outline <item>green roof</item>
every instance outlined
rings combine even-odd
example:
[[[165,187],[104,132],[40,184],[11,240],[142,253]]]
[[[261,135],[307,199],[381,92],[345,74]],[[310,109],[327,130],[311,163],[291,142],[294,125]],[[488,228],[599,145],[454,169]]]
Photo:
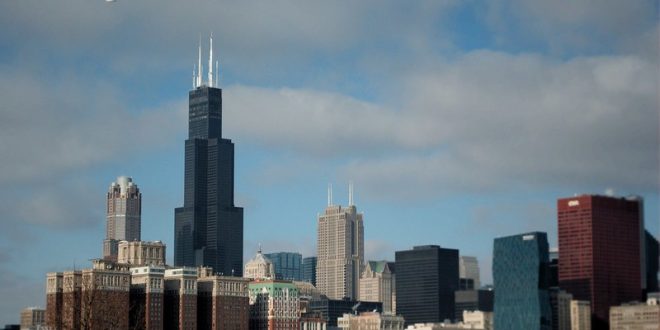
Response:
[[[389,268],[390,272],[393,272],[393,263],[384,260],[382,261],[368,261],[368,266],[373,272],[378,273],[383,273],[385,269],[386,265]]]

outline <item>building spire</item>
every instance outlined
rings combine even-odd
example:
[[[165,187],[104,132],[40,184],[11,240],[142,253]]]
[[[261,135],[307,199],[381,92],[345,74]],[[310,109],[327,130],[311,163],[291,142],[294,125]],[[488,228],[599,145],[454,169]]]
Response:
[[[192,84],[193,90],[196,86],[196,66],[194,63],[192,74]]]
[[[349,181],[349,203],[348,201],[349,206],[353,206],[354,204],[354,191],[353,182],[351,181]]]
[[[330,182],[328,185],[328,206],[332,206],[332,185]]]
[[[199,38],[198,55],[198,69],[197,82],[196,87],[200,87],[202,84],[202,73],[201,50],[201,33]]]
[[[219,74],[218,64],[218,60],[216,60],[215,63],[215,81],[214,86],[217,88],[219,88],[219,84],[218,80]]]
[[[209,43],[209,57],[208,86],[213,87],[213,37],[211,32]]]

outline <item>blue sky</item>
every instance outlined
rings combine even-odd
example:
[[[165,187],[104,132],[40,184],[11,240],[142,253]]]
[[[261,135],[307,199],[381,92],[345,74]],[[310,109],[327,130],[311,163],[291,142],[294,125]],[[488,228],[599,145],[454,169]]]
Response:
[[[236,143],[236,204],[245,207],[245,257],[251,256],[261,242],[265,251],[300,251],[306,256],[315,252],[316,216],[325,207],[327,183],[334,184],[334,202],[346,204],[348,181],[355,182],[355,201],[365,220],[366,257],[393,260],[394,251],[424,244],[437,244],[479,257],[483,283],[489,283],[493,238],[533,230],[547,231],[552,245],[556,245],[556,199],[578,193],[641,194],[646,200],[646,227],[658,237],[659,226],[658,195],[658,6],[653,0],[558,1],[494,0],[315,2],[275,1],[239,2],[191,1],[184,7],[176,1],[1,1],[0,6],[0,270],[0,297],[15,297],[0,301],[0,324],[17,322],[21,307],[45,304],[45,272],[88,266],[88,260],[100,256],[104,231],[104,197],[110,183],[119,175],[131,175],[143,192],[143,239],[166,241],[170,263],[173,250],[173,209],[182,204],[183,150],[187,127],[187,99],[199,36],[214,35],[214,51],[221,63],[224,102],[223,135]]]

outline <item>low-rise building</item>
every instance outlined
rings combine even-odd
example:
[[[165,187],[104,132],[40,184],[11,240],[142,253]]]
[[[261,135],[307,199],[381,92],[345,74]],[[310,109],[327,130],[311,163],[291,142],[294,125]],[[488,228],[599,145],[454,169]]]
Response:
[[[403,317],[389,313],[367,312],[362,312],[357,315],[348,313],[345,314],[337,320],[337,324],[340,329],[351,330],[375,330],[379,329],[396,330],[404,330],[404,321]]]
[[[463,320],[463,325],[465,329],[474,329],[493,330],[493,312],[477,311],[464,311],[462,316]]]
[[[619,306],[614,306],[610,308],[609,318],[611,330],[641,330],[660,329],[660,305],[658,299],[652,298],[649,298],[646,303],[636,303],[626,304]]]

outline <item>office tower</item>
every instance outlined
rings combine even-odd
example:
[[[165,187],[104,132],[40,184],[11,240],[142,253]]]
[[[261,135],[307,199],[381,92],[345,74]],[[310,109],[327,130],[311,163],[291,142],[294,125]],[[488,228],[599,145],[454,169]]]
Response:
[[[293,281],[302,281],[302,256],[300,253],[290,252],[279,252],[264,254],[268,259],[270,259],[274,267],[275,273],[275,279]]]
[[[349,206],[344,208],[341,206],[332,204],[332,191],[329,187],[328,200],[328,206],[323,214],[319,215],[318,220],[317,258],[317,271],[316,280],[318,289],[332,299],[341,299],[346,298],[357,299],[358,293],[359,277],[363,268],[364,256],[364,240],[363,215],[358,213],[353,201],[353,194],[352,185],[349,185]]]
[[[593,328],[607,328],[609,307],[625,302],[639,300],[642,296],[642,279],[646,262],[642,262],[643,212],[642,201],[638,198],[620,198],[592,195],[583,195],[578,197],[558,199],[557,203],[558,215],[559,271],[559,286],[573,295],[574,299],[591,301]]]
[[[549,264],[548,283],[549,287],[558,287],[559,285],[558,279],[559,259],[559,252],[558,248],[554,247],[549,249],[549,258],[550,262]]]
[[[288,281],[270,280],[260,281],[250,282],[248,286],[249,292],[250,314],[250,329],[257,330],[298,330],[300,327],[300,306],[298,290],[294,284]]]
[[[119,176],[116,181],[111,183],[107,196],[106,207],[106,238],[104,241],[103,256],[108,259],[116,261],[117,253],[117,245],[119,241],[124,240],[131,241],[140,240],[141,234],[141,194],[137,185],[133,183],[132,178],[124,176]]]
[[[197,281],[198,289],[198,329],[223,330],[245,330],[249,329],[249,304],[248,287],[249,279],[239,277],[221,276],[213,275],[209,268],[202,268]]]
[[[151,242],[147,241],[120,241],[118,244],[118,252],[117,261],[118,263],[129,264],[132,266],[165,265],[166,248],[165,244],[160,241],[155,241]]]
[[[315,286],[316,286],[316,273],[317,261],[317,257],[313,256],[314,257],[309,257],[303,258],[303,265],[302,263],[303,271],[303,281],[308,282]]]
[[[660,244],[656,238],[647,231],[645,231],[645,240],[646,275],[646,284],[645,293],[654,292],[659,291],[658,280],[658,275],[660,259]]]
[[[465,321],[462,319],[464,311],[474,311],[491,312],[493,311],[494,291],[488,290],[460,290],[455,292],[455,319],[458,321]]]
[[[193,90],[189,92],[189,121],[188,138],[185,143],[184,202],[182,207],[175,209],[175,235],[174,262],[175,266],[210,266],[216,272],[226,276],[242,276],[243,259],[243,209],[234,205],[234,145],[231,140],[222,138],[221,130],[222,124],[222,90],[210,78],[207,84],[202,82],[201,49],[200,44],[198,73],[194,77]],[[209,62],[212,63],[212,41]],[[209,68],[209,77],[213,71]]]
[[[254,279],[275,279],[275,269],[271,260],[263,255],[260,248],[255,256],[255,257],[248,261],[245,266],[245,273],[244,271],[245,278]]]
[[[473,279],[473,289],[479,289],[481,285],[480,282],[480,272],[478,262],[476,257],[470,256],[461,256],[459,260],[459,277],[463,279]]]
[[[130,292],[130,299],[129,322],[130,329],[135,329],[156,330],[163,329],[164,295],[164,279],[165,267],[162,265],[149,265],[151,266],[137,267],[130,268],[131,277]]]
[[[395,281],[394,276],[395,278],[394,272],[395,266],[393,262],[381,261],[368,261],[360,278],[359,289],[359,301],[383,302],[383,312],[388,313],[393,312],[392,305],[392,300]]]
[[[571,326],[566,329],[575,330],[591,330],[591,311],[590,302],[586,301],[575,300],[571,300],[570,305],[570,314],[569,321]]]
[[[459,279],[459,250],[443,248],[436,245],[428,245],[426,246],[415,246],[412,250],[396,251],[395,256],[396,278],[396,312],[404,317],[407,325],[417,323],[441,322],[447,319],[454,319],[454,292],[458,289]]]
[[[165,287],[163,303],[164,305],[163,322],[165,330],[172,329],[197,329],[197,279],[198,273],[196,268],[184,267],[176,269],[166,269],[164,275]]]
[[[629,303],[618,306],[612,306],[609,313],[610,330],[657,329],[660,327],[660,302],[656,299],[651,299],[647,299],[646,303]]]
[[[548,249],[547,234],[539,232],[522,234],[494,239],[493,276],[495,289],[494,320],[495,329],[520,330],[551,330],[552,316],[546,276],[548,263]]]
[[[22,310],[20,315],[21,317],[21,324],[20,326],[21,330],[35,330],[44,328],[45,324],[45,310],[37,307],[29,307]]]

